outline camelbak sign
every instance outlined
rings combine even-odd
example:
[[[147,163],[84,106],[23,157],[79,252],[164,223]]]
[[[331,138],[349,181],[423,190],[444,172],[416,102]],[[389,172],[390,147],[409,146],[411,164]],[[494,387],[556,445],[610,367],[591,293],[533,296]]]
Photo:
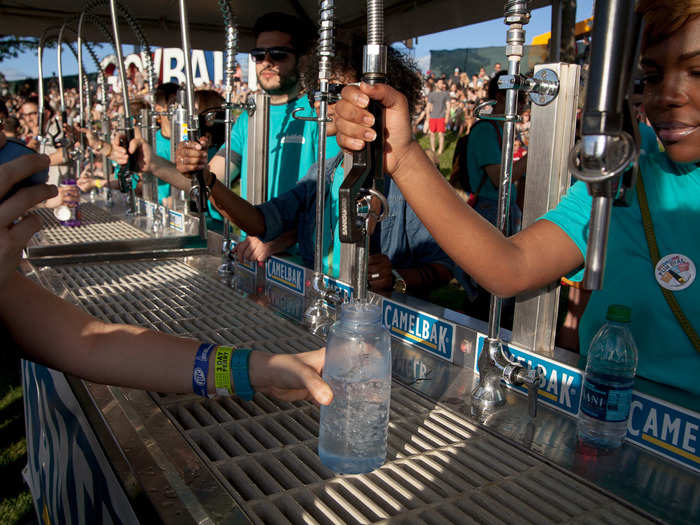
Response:
[[[670,403],[656,399],[638,392],[634,392],[630,408],[630,414],[627,424],[627,439],[644,448],[662,455],[695,471],[700,473],[700,418],[699,414]]]
[[[390,331],[393,336],[449,361],[452,361],[452,354],[454,334],[454,326],[434,316],[414,310],[384,298],[383,305],[383,323]]]
[[[270,281],[294,292],[304,295],[305,291],[305,284],[304,279],[305,273],[303,267],[275,257],[270,257],[266,264],[266,278]]]
[[[519,348],[508,345],[507,349],[510,355],[514,360],[538,369],[541,377],[538,389],[538,396],[540,400],[571,415],[576,415],[579,410],[583,375],[581,371]],[[475,372],[478,372],[477,363],[486,338],[480,334],[477,338],[477,351],[475,359]],[[512,387],[522,392],[527,393],[524,387]]]

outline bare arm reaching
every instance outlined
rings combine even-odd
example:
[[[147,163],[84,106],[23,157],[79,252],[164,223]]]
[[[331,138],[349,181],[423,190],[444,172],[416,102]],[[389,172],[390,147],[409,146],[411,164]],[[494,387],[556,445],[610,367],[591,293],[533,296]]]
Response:
[[[395,180],[406,199],[436,240],[452,259],[483,286],[497,295],[510,296],[548,284],[582,264],[584,258],[573,241],[559,227],[548,221],[540,221],[515,236],[507,238],[462,201],[426,156],[418,144],[412,140],[407,105],[404,96],[387,85],[370,86],[363,83],[360,87],[348,86],[343,91],[343,99],[336,106],[337,141],[345,150],[360,150],[366,141],[374,140],[375,134],[370,128],[374,118],[366,109],[370,96],[384,104],[386,126],[385,169]]]

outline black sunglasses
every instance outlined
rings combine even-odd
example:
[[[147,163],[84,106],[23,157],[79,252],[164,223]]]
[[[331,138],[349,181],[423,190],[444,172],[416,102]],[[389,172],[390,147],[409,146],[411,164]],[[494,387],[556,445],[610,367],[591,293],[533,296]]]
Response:
[[[282,61],[290,55],[295,54],[295,50],[291,47],[279,46],[267,48],[256,48],[251,50],[250,54],[255,62],[258,63],[262,62],[268,53],[272,60],[277,62]]]

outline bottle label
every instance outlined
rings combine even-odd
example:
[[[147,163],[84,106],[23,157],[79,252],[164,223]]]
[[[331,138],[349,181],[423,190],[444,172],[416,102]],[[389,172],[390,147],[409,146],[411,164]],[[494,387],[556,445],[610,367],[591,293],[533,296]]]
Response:
[[[632,378],[623,378],[615,377],[613,385],[604,379],[608,377],[613,380],[611,376],[598,376],[594,377],[590,374],[586,374],[584,381],[581,403],[581,411],[589,416],[602,421],[611,422],[621,422],[627,420],[629,412],[634,382]]]

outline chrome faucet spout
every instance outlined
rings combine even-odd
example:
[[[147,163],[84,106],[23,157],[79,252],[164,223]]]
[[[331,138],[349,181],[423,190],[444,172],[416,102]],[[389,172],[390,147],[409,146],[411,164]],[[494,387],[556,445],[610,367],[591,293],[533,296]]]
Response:
[[[528,392],[528,412],[531,417],[536,417],[537,409],[537,391],[541,378],[538,369],[529,367],[525,364],[511,359],[506,352],[501,341],[497,338],[488,338],[480,355],[477,363],[479,374],[479,382],[472,394],[472,406],[478,413],[496,409],[505,404],[505,395],[501,381],[503,380],[512,385],[525,386]]]

